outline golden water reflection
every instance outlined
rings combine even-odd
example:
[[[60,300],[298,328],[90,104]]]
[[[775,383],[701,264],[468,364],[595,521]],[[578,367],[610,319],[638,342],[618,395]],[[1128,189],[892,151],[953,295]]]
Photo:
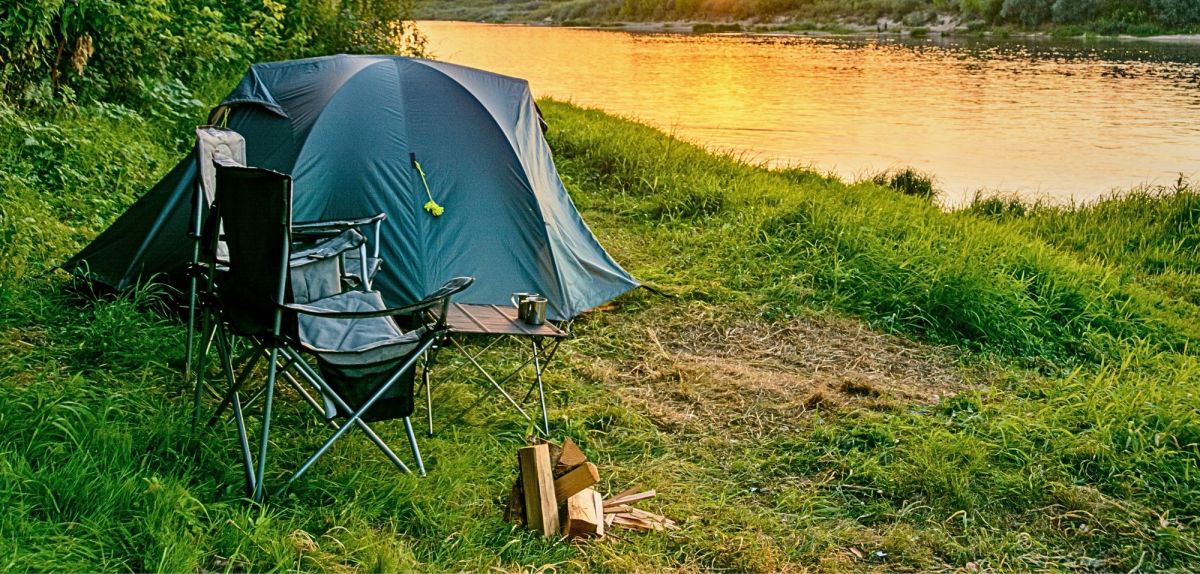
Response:
[[[772,165],[805,165],[853,179],[888,168],[910,166],[935,174],[949,204],[961,203],[978,189],[1016,191],[1028,197],[1084,200],[1142,183],[1171,184],[1180,176],[1200,175],[1200,47],[1142,43],[1106,44],[966,41],[954,44],[881,42],[873,40],[655,34],[447,22],[421,22],[433,55],[440,59],[528,79],[536,96],[550,96],[640,119],[686,139]]]

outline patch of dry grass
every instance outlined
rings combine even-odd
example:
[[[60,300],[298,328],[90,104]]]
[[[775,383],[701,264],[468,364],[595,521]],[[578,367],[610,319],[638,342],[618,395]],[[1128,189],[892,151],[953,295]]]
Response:
[[[781,323],[752,320],[725,322],[718,319],[691,321],[685,315],[657,320],[642,330],[641,351],[590,364],[593,379],[608,381],[630,409],[647,414],[661,430],[686,435],[707,433],[716,427],[733,437],[754,438],[795,427],[798,420],[815,409],[858,407],[887,410],[911,403],[933,403],[969,388],[978,388],[983,372],[963,365],[959,349],[925,344],[874,331],[854,320],[825,317],[804,317]]]

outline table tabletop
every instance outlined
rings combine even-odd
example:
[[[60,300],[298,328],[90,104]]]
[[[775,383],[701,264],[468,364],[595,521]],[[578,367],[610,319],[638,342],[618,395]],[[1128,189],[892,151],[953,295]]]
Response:
[[[566,338],[567,333],[548,321],[540,325],[530,325],[517,318],[517,308],[510,306],[452,303],[447,313],[446,323],[452,333],[496,335],[514,335],[521,336]]]

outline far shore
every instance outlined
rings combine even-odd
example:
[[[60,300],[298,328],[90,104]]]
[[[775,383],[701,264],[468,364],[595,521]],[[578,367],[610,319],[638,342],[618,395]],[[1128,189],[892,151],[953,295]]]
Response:
[[[815,36],[900,38],[905,37],[990,37],[1014,39],[1051,39],[1139,41],[1174,44],[1200,44],[1200,34],[1175,34],[1150,36],[1116,35],[1098,35],[1058,36],[1042,31],[1017,31],[1005,29],[985,30],[971,30],[954,20],[946,20],[934,25],[918,27],[908,26],[896,21],[881,19],[877,26],[841,24],[813,24],[811,28],[789,28],[797,23],[756,23],[748,21],[721,22],[665,21],[644,22],[638,21],[600,22],[588,21],[515,20],[477,23],[506,25],[562,27],[599,30],[653,33],[688,33],[772,36]],[[715,27],[713,31],[695,32],[697,27]],[[737,26],[741,29],[723,29],[722,26]]]

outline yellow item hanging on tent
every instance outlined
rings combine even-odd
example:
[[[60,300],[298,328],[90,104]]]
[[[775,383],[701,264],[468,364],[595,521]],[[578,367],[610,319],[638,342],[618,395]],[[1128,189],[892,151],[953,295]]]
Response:
[[[444,208],[438,204],[433,198],[426,180],[426,176],[419,163],[414,158],[412,162],[421,179],[429,200],[423,206],[424,210],[428,212],[434,217],[440,217],[444,212]]]

